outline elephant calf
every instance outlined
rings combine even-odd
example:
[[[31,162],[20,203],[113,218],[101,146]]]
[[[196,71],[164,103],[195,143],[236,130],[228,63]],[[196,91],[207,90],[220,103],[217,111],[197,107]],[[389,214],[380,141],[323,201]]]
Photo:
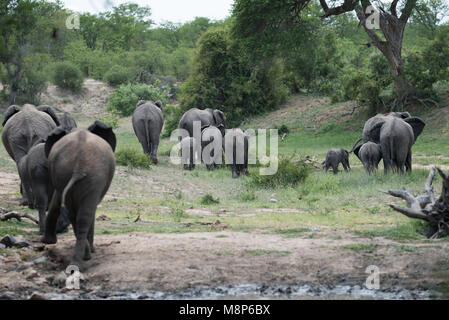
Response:
[[[207,170],[211,171],[218,167],[222,161],[222,147],[223,143],[222,141],[224,137],[225,130],[223,126],[219,128],[212,126],[206,126],[202,128],[201,138],[202,156],[202,160],[206,165]]]
[[[31,148],[27,155],[23,157],[19,163],[19,175],[25,186],[25,192],[29,201],[28,205],[30,209],[37,209],[39,212],[39,234],[44,234],[45,226],[46,213],[49,201],[52,197],[53,191],[53,187],[51,183],[48,171],[48,160],[45,154],[45,142],[43,141]],[[62,214],[58,219],[57,234],[66,231],[69,223],[66,215]]]
[[[247,134],[242,130],[238,128],[234,128],[226,131],[224,142],[224,147],[225,153],[226,163],[229,164],[232,171],[232,178],[238,178],[241,174],[248,175],[248,162],[249,142],[249,138]]]
[[[158,163],[157,155],[160,135],[164,124],[164,118],[162,112],[162,102],[158,101],[154,103],[150,101],[139,101],[133,114],[132,119],[133,128],[136,135],[143,148],[144,153],[150,155],[151,159],[154,164]]]
[[[337,174],[339,170],[338,169],[339,164],[341,163],[345,171],[351,170],[350,169],[349,160],[349,153],[347,150],[343,149],[339,148],[341,149],[332,149],[328,151],[325,161],[322,163],[326,172],[332,167],[334,175],[335,174]]]
[[[181,140],[181,146],[182,164],[184,165],[184,169],[187,170],[192,170],[195,168],[195,164],[197,144],[196,139],[192,137],[186,137]]]
[[[354,149],[354,153],[360,160],[363,164],[367,172],[370,174],[378,169],[378,165],[382,158],[382,153],[380,145],[372,142],[368,142]]]
[[[56,233],[56,222],[61,211],[66,212],[71,223],[76,237],[76,243],[71,265],[75,265],[82,269],[82,260],[89,260],[94,249],[93,245],[94,235],[95,213],[98,205],[108,190],[114,175],[115,161],[114,153],[116,145],[116,138],[111,127],[99,121],[95,121],[87,130],[81,129],[68,133],[62,128],[53,131],[46,141],[45,152],[48,157],[49,171],[54,190],[46,222],[45,234],[41,241],[48,244],[53,244],[57,242]]]

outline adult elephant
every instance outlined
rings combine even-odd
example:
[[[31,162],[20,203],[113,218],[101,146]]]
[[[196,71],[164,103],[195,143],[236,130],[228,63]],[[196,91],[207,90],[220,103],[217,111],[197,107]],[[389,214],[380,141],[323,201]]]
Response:
[[[418,117],[413,117],[407,112],[401,113],[392,113],[385,115],[380,114],[369,119],[365,124],[362,135],[351,150],[355,150],[360,141],[366,142],[372,142],[380,144],[385,173],[391,170],[395,171],[404,172],[404,167],[410,173],[412,169],[412,155],[411,148],[425,127],[425,123]]]
[[[60,125],[58,118],[53,110],[48,106],[43,106],[35,107],[34,105],[26,104],[22,107],[15,105],[10,106],[6,111],[3,122],[2,142],[7,152],[16,163],[19,170],[19,162],[38,141],[45,139],[50,132],[55,128]],[[20,204],[27,204],[28,200],[24,191],[25,186],[21,183],[22,200]]]
[[[164,118],[162,112],[162,102],[158,101],[154,103],[150,101],[139,101],[133,114],[132,119],[133,128],[136,135],[143,148],[144,153],[150,155],[151,159],[154,164],[158,163],[157,155],[160,135],[164,124]]]
[[[46,141],[45,152],[48,158],[49,172],[54,191],[46,221],[45,232],[42,242],[49,244],[56,244],[56,224],[61,211],[66,213],[72,225],[76,238],[75,249],[71,264],[83,268],[83,260],[89,260],[94,249],[93,245],[95,214],[97,207],[108,190],[114,175],[115,165],[114,153],[116,145],[116,138],[111,127],[99,121],[95,121],[87,130],[79,129],[69,133],[61,127],[51,133]]]
[[[214,110],[209,108],[202,110],[197,108],[193,108],[184,113],[184,114],[181,118],[179,124],[180,129],[188,130],[189,136],[193,137],[193,126],[196,121],[200,122],[199,130],[199,134],[201,134],[201,129],[207,126],[215,126],[221,130],[225,129],[226,125],[226,118],[223,112],[217,109]]]

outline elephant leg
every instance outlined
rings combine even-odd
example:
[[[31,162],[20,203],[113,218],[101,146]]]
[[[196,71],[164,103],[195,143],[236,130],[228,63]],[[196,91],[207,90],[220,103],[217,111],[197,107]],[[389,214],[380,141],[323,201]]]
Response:
[[[48,214],[46,220],[44,236],[41,241],[47,244],[54,244],[57,242],[56,231],[56,226],[58,218],[60,213],[61,207],[61,194],[58,192],[54,192],[50,205]]]
[[[342,164],[345,172],[348,172],[348,164],[344,161],[343,160]]]
[[[157,164],[158,162],[157,154],[158,150],[158,144],[160,143],[156,142],[158,143],[151,143],[151,159],[154,164]]]
[[[407,155],[406,164],[405,162],[406,167],[406,171],[408,172],[412,172],[412,154],[411,149]]]
[[[90,247],[88,239],[88,235],[92,225],[92,220],[95,215],[95,210],[96,209],[82,206],[78,211],[76,215],[76,242],[75,247],[74,254],[72,258],[71,264],[78,266],[81,270],[84,260],[90,260],[91,256]]]
[[[95,216],[94,216],[92,221],[91,226],[89,230],[88,236],[88,240],[90,248],[90,250],[93,254],[95,251],[94,242],[94,238],[95,220]]]
[[[333,172],[334,174],[338,174],[338,164],[336,165],[332,165]]]
[[[35,205],[39,212],[39,235],[43,235],[44,233],[45,228],[46,212],[48,205],[48,196],[46,187],[41,185],[33,185],[35,204]]]

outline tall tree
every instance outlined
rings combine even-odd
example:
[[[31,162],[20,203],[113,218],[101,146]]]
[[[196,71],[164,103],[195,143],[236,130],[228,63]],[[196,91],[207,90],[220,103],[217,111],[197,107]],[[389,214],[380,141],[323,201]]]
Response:
[[[370,40],[367,45],[376,47],[388,61],[390,70],[393,77],[396,94],[395,106],[404,106],[414,90],[407,80],[404,71],[404,65],[402,57],[402,42],[406,25],[416,6],[418,0],[394,0],[390,1],[374,0],[342,0],[338,1],[330,0],[317,0],[322,10],[321,18],[323,19],[347,13],[355,13],[359,21],[359,25],[363,27]],[[287,29],[296,24],[301,23],[303,10],[316,0],[287,0],[283,1],[271,0],[235,0],[233,14],[236,20],[235,27],[235,33],[245,37],[251,37],[266,33],[277,32],[281,29]],[[379,30],[373,27],[372,21],[377,22]],[[379,11],[374,11],[373,1]]]
[[[10,104],[14,104],[16,99],[18,89],[22,74],[24,62],[24,58],[32,52],[33,42],[33,31],[36,25],[37,17],[36,10],[38,3],[32,0],[2,0],[0,3],[0,62],[3,63],[7,71],[10,93]]]

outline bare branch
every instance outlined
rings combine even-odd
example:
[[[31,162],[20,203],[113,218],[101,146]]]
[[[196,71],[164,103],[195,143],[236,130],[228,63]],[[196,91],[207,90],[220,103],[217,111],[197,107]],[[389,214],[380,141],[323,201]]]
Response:
[[[420,219],[428,221],[428,219],[427,215],[423,214],[421,211],[412,209],[412,208],[398,206],[391,204],[390,203],[390,207],[399,212],[411,218],[413,218]]]
[[[408,20],[412,13],[414,8],[416,7],[417,0],[407,0],[407,1],[402,11],[402,13],[400,19],[401,21],[405,22]]]
[[[349,12],[354,10],[358,2],[358,0],[344,0],[343,4],[340,5],[335,7],[329,8],[329,7],[326,2],[326,0],[320,0],[320,4],[323,9],[324,13],[325,14],[320,17],[322,18],[326,18],[330,16],[339,15],[344,13]]]

